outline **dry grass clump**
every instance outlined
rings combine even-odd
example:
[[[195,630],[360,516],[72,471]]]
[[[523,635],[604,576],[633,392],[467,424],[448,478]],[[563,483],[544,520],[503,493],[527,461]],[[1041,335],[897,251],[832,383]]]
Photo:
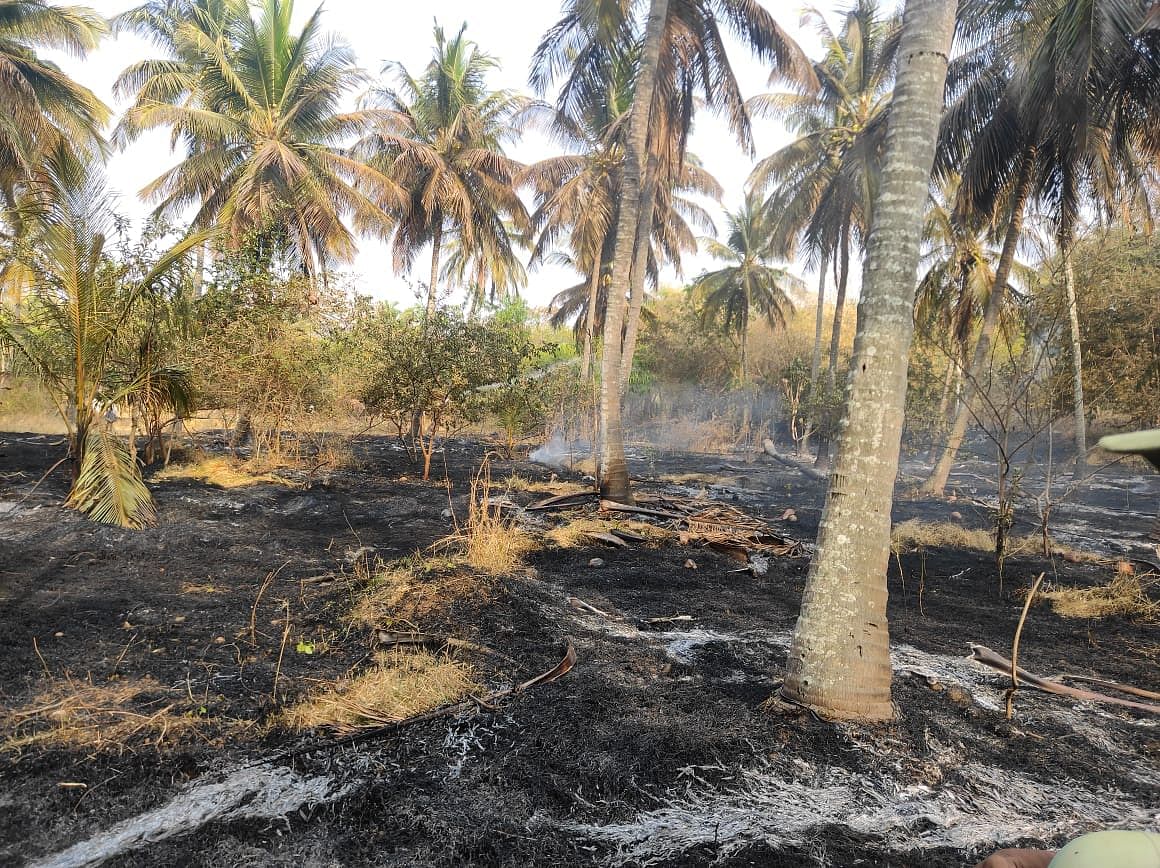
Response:
[[[485,604],[490,598],[495,583],[475,572],[466,573],[452,561],[415,557],[396,562],[389,566],[380,566],[370,583],[368,590],[353,607],[350,617],[354,623],[374,629],[415,629],[431,617],[444,613],[456,602],[472,599]]]
[[[147,746],[157,747],[174,740],[198,725],[197,710],[186,696],[164,687],[149,677],[115,680],[101,685],[67,677],[51,679],[31,701],[18,708],[0,710],[0,753],[17,752],[30,748],[58,746],[102,750],[124,751]]]
[[[457,700],[478,689],[473,669],[468,665],[423,651],[413,652],[392,651],[378,654],[371,668],[354,677],[343,679],[284,712],[281,720],[286,726],[296,729],[328,728],[341,732],[398,722]]]
[[[1140,576],[1130,573],[1119,572],[1108,584],[1085,588],[1054,588],[1041,592],[1042,597],[1050,601],[1055,612],[1065,618],[1097,619],[1118,615],[1127,616],[1150,622],[1160,622],[1160,601],[1152,600],[1147,591],[1148,586],[1156,584],[1156,579],[1151,573]]]
[[[908,520],[895,525],[892,531],[892,550],[899,552],[909,548],[928,548],[943,547],[969,549],[984,551],[993,551],[995,546],[994,535],[987,530],[970,529],[948,522],[935,523],[916,520]]]
[[[615,529],[624,529],[650,539],[659,539],[665,536],[664,532],[655,526],[647,523],[634,521],[616,521],[584,515],[566,522],[547,531],[545,537],[561,549],[577,548],[590,546],[595,543],[589,534],[598,533],[609,534]]]
[[[504,516],[500,505],[492,502],[491,495],[490,463],[486,460],[472,482],[467,521],[457,532],[436,543],[435,551],[459,548],[466,564],[483,573],[495,575],[511,573],[521,566],[525,555],[536,548],[535,542],[528,533]]]
[[[272,474],[257,471],[243,463],[224,456],[204,457],[192,463],[172,465],[159,471],[154,475],[154,479],[163,480],[175,479],[196,480],[225,489],[230,489],[264,483],[285,485],[287,481]]]

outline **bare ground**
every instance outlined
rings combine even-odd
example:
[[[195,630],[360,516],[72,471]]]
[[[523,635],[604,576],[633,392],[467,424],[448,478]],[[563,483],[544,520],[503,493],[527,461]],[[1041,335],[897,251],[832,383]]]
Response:
[[[1111,567],[1024,554],[1007,562],[1001,592],[994,560],[982,552],[937,547],[903,554],[889,572],[898,722],[872,729],[763,709],[778,683],[808,566],[806,558],[776,558],[766,576],[755,578],[722,554],[670,540],[621,549],[544,547],[514,574],[488,579],[449,563],[430,571],[401,608],[413,629],[451,635],[497,654],[464,652],[492,689],[512,684],[553,666],[571,640],[580,662],[565,678],[489,708],[337,748],[322,734],[297,734],[275,725],[280,709],[312,688],[367,664],[369,632],[346,617],[366,589],[365,562],[406,556],[450,533],[449,505],[462,517],[470,478],[485,451],[478,443],[452,442],[444,460],[451,487],[420,482],[406,454],[382,437],[357,442],[359,465],[304,488],[270,483],[226,490],[178,479],[156,483],[161,525],[137,534],[99,526],[58,507],[67,481],[59,469],[33,492],[32,485],[62,454],[55,437],[0,434],[0,697],[9,723],[0,760],[0,864],[147,865],[701,865],[964,866],[985,852],[1015,843],[1053,844],[1081,831],[1111,825],[1156,828],[1160,818],[1160,736],[1154,715],[1020,691],[1013,722],[1001,714],[1004,679],[965,660],[969,642],[1009,650],[1025,589],[1041,570],[1059,587],[1107,582]],[[814,534],[824,492],[819,484],[777,466],[709,456],[642,453],[632,465],[647,491],[707,496],[742,508],[807,542]],[[1160,626],[1131,616],[1070,621],[1036,605],[1024,633],[1020,664],[1041,674],[1085,674],[1159,690]],[[1146,476],[1109,471],[1058,511],[1070,544],[1144,556],[1159,488]],[[955,502],[899,499],[895,516],[987,526],[988,468],[980,460],[961,469]],[[497,463],[492,474],[545,482],[550,470],[523,462]],[[118,688],[118,715],[84,729]],[[523,489],[510,495],[523,504],[544,495]],[[791,506],[799,521],[777,524]],[[694,620],[648,624],[677,614]]]

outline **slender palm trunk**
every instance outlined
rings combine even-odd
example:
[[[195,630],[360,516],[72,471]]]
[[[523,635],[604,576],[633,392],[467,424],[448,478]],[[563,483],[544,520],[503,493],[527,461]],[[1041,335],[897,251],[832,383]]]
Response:
[[[582,356],[580,370],[582,380],[588,380],[592,374],[591,365],[592,349],[594,344],[595,326],[595,318],[599,293],[602,265],[602,248],[597,251],[590,280],[589,293],[584,330]]]
[[[848,284],[850,261],[849,223],[842,230],[839,252],[839,276],[835,302],[834,318],[832,325],[827,374],[829,387],[831,391],[835,388],[837,381],[838,358],[841,339],[845,300]],[[819,439],[817,455],[815,461],[815,468],[824,472],[829,470],[831,464],[832,448],[832,440],[830,434],[823,434]]]
[[[1073,244],[1070,232],[1061,233],[1060,248],[1063,265],[1063,276],[1070,323],[1070,332],[1073,366],[1073,390],[1075,447],[1076,451],[1075,462],[1079,467],[1086,464],[1087,445],[1086,440],[1086,416],[1083,384],[1081,336],[1075,290],[1072,257]]]
[[[632,108],[624,158],[623,184],[612,266],[612,278],[608,295],[603,346],[600,408],[602,435],[599,467],[601,493],[605,498],[631,502],[632,494],[624,452],[622,418],[622,400],[620,388],[622,369],[622,343],[620,339],[625,322],[626,299],[634,255],[642,188],[641,177],[646,150],[650,116],[669,0],[651,0],[651,4]]]
[[[816,309],[815,336],[811,360],[810,379],[810,396],[816,394],[820,374],[822,339],[825,308],[825,291],[827,272],[829,268],[829,249],[824,249],[822,255],[818,288],[818,299]],[[798,448],[799,454],[808,455],[810,448],[811,426],[816,420],[810,418],[804,428],[804,433]]]
[[[836,380],[839,354],[850,263],[850,228],[848,222],[843,226],[839,253],[840,257],[839,281],[835,301],[835,308],[832,326],[828,365],[827,371],[831,388],[836,384]]]
[[[654,209],[659,161],[653,153],[649,157],[642,191],[637,226],[636,249],[631,276],[629,299],[622,353],[621,396],[627,394],[631,374],[644,298],[644,291],[651,237],[652,215]]]
[[[820,373],[822,339],[825,307],[825,293],[826,277],[829,266],[829,250],[822,254],[821,267],[819,276],[818,297],[815,326],[815,337],[811,365],[811,385],[816,384]]]
[[[428,322],[435,315],[437,299],[437,287],[443,226],[441,215],[437,212],[435,216],[432,244],[432,254],[431,273],[424,321]]]
[[[1034,153],[1028,152],[1024,157],[1014,195],[1011,215],[1003,248],[978,339],[976,343],[970,366],[963,380],[960,398],[946,446],[940,459],[921,488],[922,493],[942,497],[951,468],[964,438],[970,414],[970,406],[982,381],[989,358],[992,339],[1005,303],[1008,281],[1022,230],[1024,213],[1033,178]]]
[[[871,234],[863,289],[862,322],[857,334],[835,467],[820,524],[817,552],[812,564],[789,654],[783,694],[832,717],[873,720],[892,719],[890,654],[886,610],[892,498],[900,447],[922,221],[934,151],[956,7],[954,0],[908,0],[904,15],[897,84],[894,93],[880,197]]]

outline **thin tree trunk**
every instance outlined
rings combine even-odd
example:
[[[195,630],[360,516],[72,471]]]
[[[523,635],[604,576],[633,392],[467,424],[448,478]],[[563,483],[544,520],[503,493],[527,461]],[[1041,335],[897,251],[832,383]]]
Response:
[[[603,245],[597,250],[596,257],[590,281],[589,294],[584,331],[582,357],[580,369],[582,380],[587,381],[592,376],[592,353],[595,331],[595,317],[599,292],[601,273],[603,265],[602,261]]]
[[[1024,213],[1033,178],[1034,153],[1028,152],[1024,157],[1014,194],[1011,216],[1003,248],[971,363],[962,383],[962,389],[953,424],[942,456],[921,488],[922,493],[939,497],[943,495],[951,468],[964,438],[970,414],[970,406],[981,383],[990,356],[991,342],[1005,303],[1008,281],[1022,229]]]
[[[857,334],[834,470],[819,529],[817,552],[812,564],[789,655],[783,694],[830,717],[871,720],[892,719],[890,654],[886,609],[892,499],[900,448],[921,231],[956,9],[955,0],[907,0],[879,203],[868,247],[868,259],[863,288],[863,322]]]
[[[641,197],[637,225],[636,248],[631,276],[628,310],[625,328],[625,335],[622,355],[621,396],[627,395],[643,305],[652,223],[652,213],[654,208],[659,162],[655,154],[649,156]]]
[[[650,116],[669,0],[651,0],[650,10],[632,108],[624,158],[623,185],[612,266],[612,278],[608,295],[603,346],[600,410],[602,431],[599,474],[602,495],[613,500],[631,502],[632,496],[623,444],[621,380],[622,366],[622,344],[620,338],[625,322],[626,299],[634,255],[641,196],[641,176],[646,150]]]
[[[1063,276],[1070,323],[1070,332],[1073,366],[1073,390],[1075,445],[1076,452],[1075,459],[1077,466],[1086,466],[1087,443],[1086,438],[1086,416],[1083,384],[1081,336],[1075,290],[1072,257],[1073,244],[1068,232],[1061,240],[1060,248],[1063,265]]]

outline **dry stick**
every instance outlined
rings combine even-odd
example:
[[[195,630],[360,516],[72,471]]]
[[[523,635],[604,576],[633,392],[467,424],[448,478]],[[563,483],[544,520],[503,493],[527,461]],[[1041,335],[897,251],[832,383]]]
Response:
[[[1045,692],[1068,697],[1073,699],[1106,703],[1160,715],[1160,705],[1131,701],[1092,691],[1067,686],[1029,672],[1020,668],[1016,671],[1023,683],[1037,688]],[[986,646],[971,644],[972,659],[1009,676],[1012,666],[1011,661]]]
[[[1064,680],[1083,682],[1096,685],[1119,692],[1147,699],[1160,700],[1160,692],[1152,691],[1098,678],[1079,675],[1064,675],[1060,678]]]
[[[1013,715],[1013,699],[1018,686],[1018,672],[1017,661],[1022,629],[1031,604],[1045,576],[1045,572],[1040,572],[1025,600],[1014,637],[1012,651],[1010,672],[1011,680],[1011,686],[1006,693],[1006,710],[1005,715],[1007,719],[1011,719]]]
[[[290,630],[290,609],[289,600],[283,600],[284,612],[284,626],[278,658],[274,675],[272,694],[272,701],[277,703],[277,692],[281,666],[286,645]]]
[[[35,635],[32,639],[33,648],[44,670],[46,677],[52,678],[50,670],[46,662],[39,649]]]
[[[257,609],[261,599],[265,592],[281,570],[288,566],[291,561],[286,561],[283,565],[268,574],[261,585],[251,610],[249,629],[251,643],[256,646],[256,619]]]

